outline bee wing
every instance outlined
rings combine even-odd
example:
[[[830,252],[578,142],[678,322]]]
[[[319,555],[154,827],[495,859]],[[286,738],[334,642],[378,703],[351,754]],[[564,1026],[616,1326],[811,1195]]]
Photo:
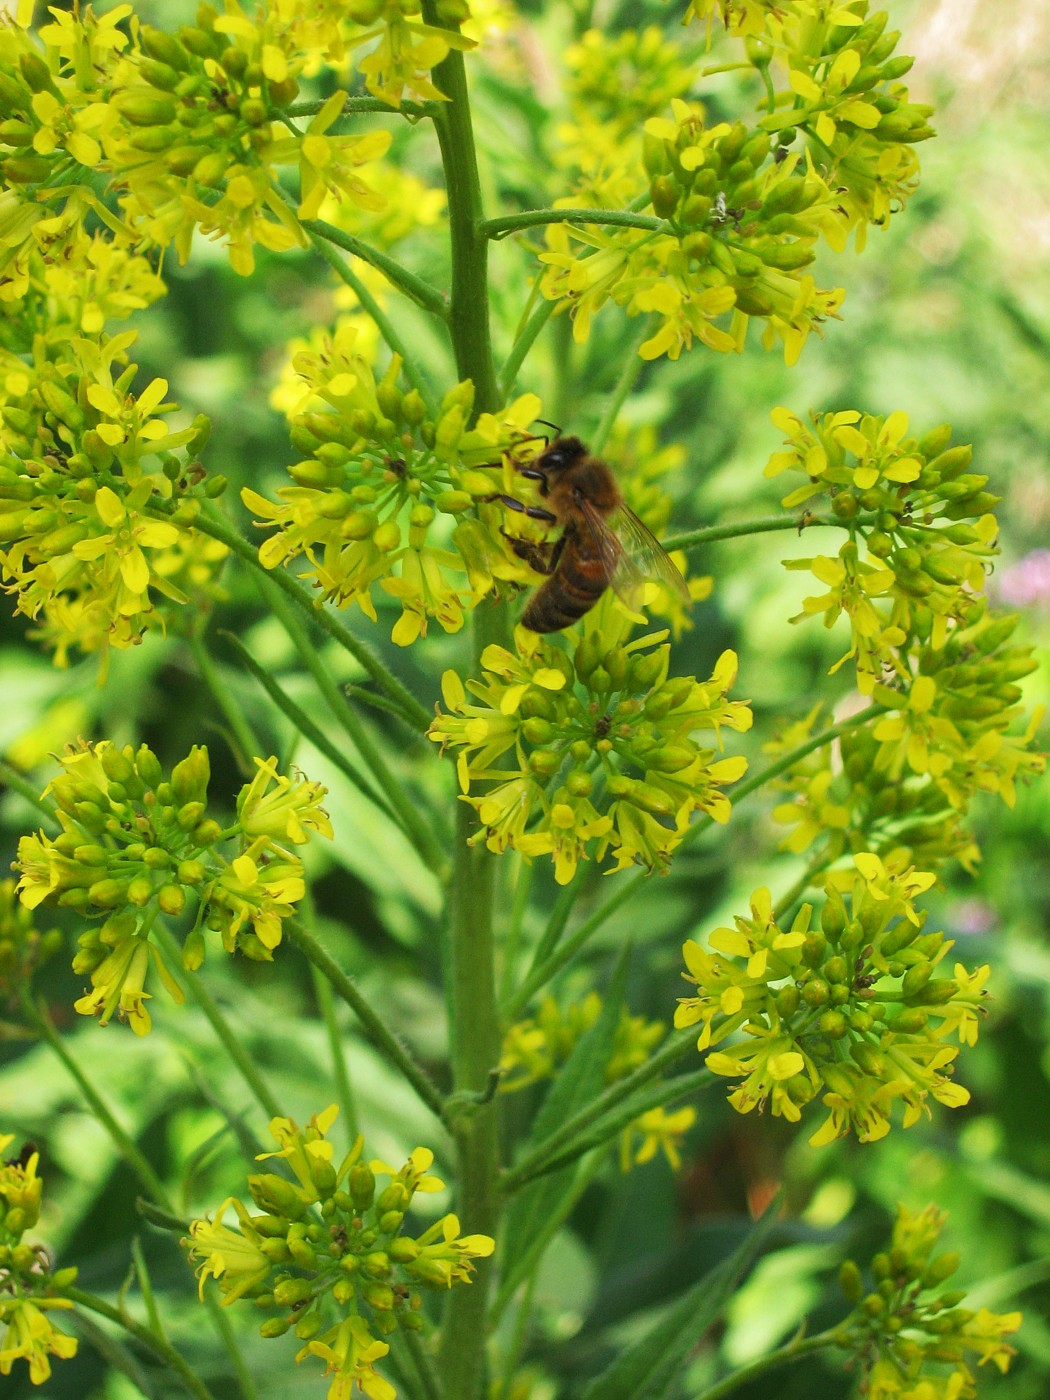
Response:
[[[685,603],[691,607],[692,599],[682,575],[654,535],[629,506],[622,505],[610,519],[605,518],[585,497],[577,503],[587,522],[600,557],[614,589],[630,607],[637,608],[645,582],[650,579],[665,585]]]
[[[639,580],[651,579],[665,586],[685,604],[691,607],[693,601],[684,578],[664,548],[644,523],[625,503],[613,518],[612,525],[618,535],[621,548],[621,565],[613,577],[613,587],[619,591],[621,571],[629,589],[635,592]]]

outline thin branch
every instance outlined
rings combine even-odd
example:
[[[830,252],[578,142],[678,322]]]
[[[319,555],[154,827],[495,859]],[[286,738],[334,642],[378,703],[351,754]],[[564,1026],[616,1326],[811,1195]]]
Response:
[[[356,237],[322,220],[301,220],[304,231],[338,247],[370,264],[420,306],[443,322],[448,322],[450,315],[449,303],[444,293],[404,267],[394,259]]]
[[[755,534],[793,530],[800,532],[813,526],[832,527],[843,529],[875,523],[876,516],[858,516],[848,522],[833,515],[779,515],[701,528],[665,538],[661,542],[666,551],[690,550],[713,542]]]
[[[352,977],[343,970],[320,941],[297,919],[288,919],[285,924],[292,942],[328,980],[336,993],[350,1006],[382,1052],[402,1073],[428,1108],[440,1119],[444,1116],[445,1100],[437,1086],[406,1045],[388,1029],[380,1014],[372,1008]]]
[[[600,225],[641,229],[655,232],[676,233],[673,225],[661,218],[625,210],[607,210],[588,208],[576,208],[560,209],[548,208],[528,211],[480,222],[477,226],[478,233],[489,239],[499,240],[514,232],[527,228],[565,222],[584,225]]]

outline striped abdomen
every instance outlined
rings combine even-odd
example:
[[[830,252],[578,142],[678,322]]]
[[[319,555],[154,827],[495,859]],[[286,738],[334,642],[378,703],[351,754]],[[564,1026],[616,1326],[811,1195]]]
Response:
[[[522,618],[522,625],[538,633],[548,633],[562,630],[576,621],[595,605],[610,582],[608,567],[595,548],[586,546],[573,524],[565,529],[564,542],[554,572],[530,599]]]

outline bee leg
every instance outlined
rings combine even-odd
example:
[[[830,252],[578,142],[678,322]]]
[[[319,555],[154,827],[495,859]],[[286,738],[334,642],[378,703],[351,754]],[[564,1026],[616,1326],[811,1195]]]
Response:
[[[549,524],[557,523],[557,516],[542,508],[534,506],[527,506],[516,498],[498,493],[491,496],[478,498],[487,502],[500,502],[509,508],[530,518],[542,521]]]
[[[564,544],[564,537],[559,537],[556,541],[544,542],[535,542],[511,535],[505,530],[500,531],[510,545],[514,553],[539,573],[548,576],[554,572]]]

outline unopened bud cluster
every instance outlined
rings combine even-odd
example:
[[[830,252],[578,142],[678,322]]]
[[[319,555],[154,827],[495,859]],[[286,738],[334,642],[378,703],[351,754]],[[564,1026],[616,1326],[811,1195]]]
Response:
[[[209,757],[206,748],[196,747],[167,774],[148,746],[120,748],[106,741],[69,748],[62,760],[64,772],[44,792],[53,799],[62,833],[54,839],[42,832],[21,838],[17,854],[21,903],[32,910],[48,898],[92,921],[80,937],[73,971],[90,976],[92,989],[75,1004],[79,1012],[98,1015],[104,1025],[117,1010],[140,1035],[151,1029],[144,983],[151,960],[176,1000],[182,997],[149,934],[156,917],[175,918],[196,907],[195,921],[183,945],[183,966],[195,971],[205,956],[205,933],[218,932],[227,951],[267,961],[282,938],[282,923],[305,892],[301,862],[284,844],[302,845],[312,831],[331,836],[331,827],[320,803],[325,791],[317,784],[276,774],[276,759],[256,760],[259,772],[237,797],[237,822],[225,830],[208,812]]]
[[[696,983],[697,995],[681,999],[674,1023],[679,1027],[701,1024],[698,1045],[713,1072],[741,1081],[728,1097],[739,1113],[766,1106],[794,1123],[820,1094],[829,1117],[809,1140],[818,1146],[853,1130],[861,1141],[874,1141],[888,1133],[895,1103],[904,1128],[915,1123],[934,1099],[951,1108],[967,1103],[970,1095],[950,1078],[960,1045],[976,1043],[989,967],[969,971],[956,962],[950,976],[941,968],[953,944],[940,932],[925,932],[925,913],[916,911],[914,900],[934,883],[934,876],[868,852],[853,856],[852,867],[830,872],[824,883],[826,899],[817,918],[811,905],[804,903],[788,928],[780,926],[766,888],[752,894],[750,917],[737,917],[735,927],[714,929],[703,948],[691,939],[684,946],[686,980]]]
[[[485,414],[468,430],[475,397],[469,380],[447,392],[436,414],[429,412],[418,390],[399,387],[400,360],[396,355],[378,384],[367,361],[354,351],[352,333],[348,344],[330,344],[322,354],[300,353],[294,362],[309,391],[309,402],[292,416],[292,442],[306,456],[289,469],[295,485],[278,488],[276,504],[246,487],[242,497],[261,523],[278,529],[260,548],[260,561],[270,569],[306,555],[306,575],[324,598],[344,607],[355,602],[372,621],[378,618],[372,589],[377,588],[401,608],[391,634],[395,643],[407,646],[425,634],[431,617],[448,633],[461,629],[466,612],[491,591],[497,581],[524,581],[529,571],[506,550],[498,529],[502,512],[488,501],[502,489],[502,474],[486,470],[517,438],[525,436],[540,406],[534,395],[523,397],[497,417]]]
[[[428,732],[431,740],[459,750],[457,768],[462,794],[478,812],[482,830],[475,836],[496,853],[513,847],[527,858],[550,855],[559,884],[572,880],[579,859],[615,857],[617,870],[637,862],[663,871],[698,809],[721,823],[729,819],[730,803],[721,788],[741,777],[747,765],[743,757],[718,758],[716,748],[702,747],[693,736],[698,731],[747,730],[752,718],[747,703],[725,698],[736,677],[736,655],[724,652],[709,681],[668,676],[669,650],[660,632],[623,645],[602,631],[605,603],[596,610],[573,654],[519,627],[516,653],[491,645],[482,656],[483,678],[464,682],[453,670],[445,673],[441,685],[448,714],[440,712]]]
[[[26,1143],[16,1157],[2,1160],[15,1139],[13,1135],[0,1133],[0,1339],[0,1375],[9,1376],[16,1360],[25,1360],[32,1385],[40,1385],[51,1377],[51,1357],[70,1358],[77,1352],[78,1341],[61,1330],[51,1321],[52,1312],[70,1309],[73,1305],[60,1294],[72,1285],[77,1277],[76,1267],[54,1270],[46,1247],[24,1237],[39,1224],[43,1184],[37,1173],[39,1154],[32,1143]]]
[[[718,5],[691,5],[689,15],[706,19],[718,8],[726,20],[730,46],[742,41],[757,78],[758,113],[751,119],[712,122],[700,102],[686,100],[699,74],[680,54],[677,65],[661,48],[657,32],[608,38],[592,30],[573,51],[573,123],[566,128],[569,150],[584,171],[578,194],[561,202],[578,206],[641,208],[643,180],[653,213],[665,226],[648,235],[594,224],[578,233],[569,223],[549,227],[542,290],[573,315],[576,339],[587,339],[591,317],[610,298],[634,315],[656,314],[661,324],[639,349],[644,358],[677,357],[696,341],[721,352],[741,349],[751,317],[764,322],[767,348],[782,340],[786,362],[794,364],[809,334],[839,312],[843,290],[818,288],[808,270],[819,237],[840,253],[853,232],[860,247],[869,224],[884,225],[905,203],[918,181],[915,144],[931,135],[928,106],[912,103],[900,80],[913,60],[895,54],[899,33],[888,30],[886,12],[868,13],[868,0],[846,0],[815,19],[810,0]],[[618,116],[605,131],[587,112],[609,88],[610,71],[622,85],[624,65],[651,53],[652,66],[646,83],[632,83],[637,132]]]
[[[406,1217],[415,1194],[442,1191],[445,1184],[429,1172],[434,1153],[419,1146],[398,1171],[378,1160],[363,1161],[361,1136],[338,1165],[326,1136],[339,1111],[333,1106],[314,1116],[304,1130],[282,1117],[269,1124],[279,1150],[261,1156],[282,1158],[289,1175],[268,1172],[249,1176],[248,1185],[259,1214],[251,1213],[233,1197],[220,1207],[214,1220],[198,1219],[190,1227],[192,1258],[199,1261],[201,1290],[211,1276],[228,1302],[244,1298],[271,1314],[260,1326],[263,1337],[277,1337],[291,1330],[304,1344],[296,1359],[317,1355],[345,1379],[347,1395],[355,1382],[368,1395],[393,1395],[393,1390],[372,1389],[373,1363],[390,1350],[379,1338],[423,1327],[421,1290],[443,1290],[471,1281],[475,1259],[489,1256],[495,1245],[484,1235],[461,1236],[458,1218],[449,1213],[415,1237],[406,1230]],[[233,1226],[223,1224],[223,1215],[232,1208],[237,1220]]]
[[[975,1397],[977,1380],[970,1365],[989,1363],[1005,1374],[1016,1351],[1003,1339],[1018,1330],[1022,1319],[1020,1311],[997,1315],[986,1308],[964,1308],[965,1290],[943,1287],[960,1266],[960,1256],[955,1250],[935,1253],[947,1216],[932,1205],[916,1213],[900,1205],[889,1249],[873,1256],[866,1279],[856,1261],[846,1260],[840,1270],[840,1285],[853,1310],[836,1331],[836,1344],[855,1357],[863,1372],[862,1392],[874,1398],[937,1396]]]
[[[156,378],[136,395],[131,387],[138,368],[125,355],[136,334],[129,331],[116,336],[51,343],[38,337],[31,362],[0,351],[5,373],[0,411],[0,562],[19,611],[40,623],[44,635],[63,659],[71,645],[86,650],[129,647],[160,622],[159,599],[187,602],[178,580],[190,571],[210,575],[217,560],[192,531],[204,495],[222,492],[222,477],[202,486],[204,473],[193,457],[206,443],[211,425],[202,414],[188,427],[170,431],[163,420],[178,407],[165,401],[167,381]]]

